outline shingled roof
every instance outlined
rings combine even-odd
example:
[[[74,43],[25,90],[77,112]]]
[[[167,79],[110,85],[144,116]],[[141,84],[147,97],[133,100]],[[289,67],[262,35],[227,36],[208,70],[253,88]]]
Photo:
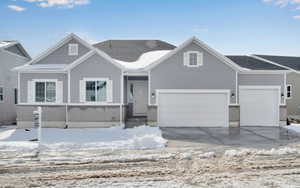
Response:
[[[254,55],[256,56],[264,59],[278,64],[295,70],[300,71],[300,57],[292,56],[281,56],[265,55]]]
[[[288,70],[286,69],[281,67],[267,62],[262,60],[260,60],[250,56],[225,56],[240,66],[244,68],[246,68],[252,70]]]

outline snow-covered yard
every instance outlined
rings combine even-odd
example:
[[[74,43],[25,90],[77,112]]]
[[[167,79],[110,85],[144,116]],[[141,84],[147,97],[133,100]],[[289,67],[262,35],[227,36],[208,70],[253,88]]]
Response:
[[[296,132],[300,133],[300,124],[291,124],[291,125],[284,127],[290,130],[296,131]]]
[[[130,129],[124,129],[121,125],[116,127],[108,128],[96,128],[74,129],[67,129],[45,128],[42,129],[42,150],[47,151],[66,151],[107,150],[130,149],[149,149],[165,147],[167,140],[163,139],[159,128],[155,127],[142,126]],[[34,151],[38,146],[37,141],[31,141],[37,139],[37,129],[30,129],[26,131],[25,129],[15,129],[1,130],[0,128],[0,151]]]

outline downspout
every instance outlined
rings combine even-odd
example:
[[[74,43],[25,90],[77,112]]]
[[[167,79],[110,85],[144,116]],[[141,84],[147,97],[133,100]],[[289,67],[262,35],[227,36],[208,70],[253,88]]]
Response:
[[[124,93],[123,94],[124,90],[124,84],[123,80],[124,82],[123,69],[121,72],[121,76],[120,80],[121,84],[120,83],[121,89],[120,88],[121,93],[120,98],[121,96],[120,103],[120,125],[123,125],[123,107],[124,97],[123,99]]]
[[[68,112],[69,114],[68,110],[68,106],[70,103],[70,70],[68,70],[68,75],[67,73],[68,79],[68,93],[66,107],[66,113],[65,111],[66,115],[66,126],[68,126],[69,122],[69,117]]]

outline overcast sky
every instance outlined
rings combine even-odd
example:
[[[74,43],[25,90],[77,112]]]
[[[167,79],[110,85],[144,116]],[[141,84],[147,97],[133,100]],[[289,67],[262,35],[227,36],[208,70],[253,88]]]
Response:
[[[191,37],[195,36],[217,50],[224,54],[250,54],[254,53],[261,54],[288,55],[300,56],[300,0],[0,0],[0,40],[19,40],[33,57],[55,44],[69,33],[73,32],[89,42],[96,42],[111,39],[160,39],[178,45]]]

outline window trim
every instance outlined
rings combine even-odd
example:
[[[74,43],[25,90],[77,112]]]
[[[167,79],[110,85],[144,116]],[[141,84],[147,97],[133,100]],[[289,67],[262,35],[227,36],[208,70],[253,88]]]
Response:
[[[2,88],[2,96],[3,100],[0,100],[0,103],[4,103],[4,98],[5,94],[4,90],[4,86],[0,85],[0,88]]]
[[[108,103],[108,96],[109,92],[108,90],[109,78],[83,78],[84,83],[85,87],[84,89],[85,95],[84,102],[87,104],[104,104]],[[88,82],[89,81],[94,81],[92,82],[102,81],[106,81],[107,85],[106,92],[106,100],[104,101],[87,101],[86,98],[87,100],[86,95],[86,82]],[[97,94],[96,95],[97,97]]]
[[[57,103],[58,93],[57,94],[58,88],[58,80],[56,79],[35,79],[31,80],[33,81],[33,94],[34,100],[33,98],[33,103],[46,104],[53,104]],[[44,82],[42,83],[51,82],[55,82],[55,101],[53,102],[46,102],[46,86],[45,89],[45,101],[41,102],[42,101],[37,102],[36,99],[36,83],[38,82]]]
[[[292,84],[287,84],[286,87],[286,99],[292,99],[292,88],[293,88]],[[288,92],[291,93],[290,94],[289,98],[288,96]],[[290,87],[290,91],[288,91],[288,88],[289,87]]]
[[[186,52],[187,54],[187,61],[189,62],[186,62],[186,66],[189,67],[198,67],[203,65],[203,53],[198,51],[188,51]],[[190,62],[190,54],[197,54],[197,64],[195,65],[191,65]],[[200,64],[198,59],[198,58],[200,58]]]
[[[79,49],[79,45],[76,43],[70,43],[68,46],[68,55],[71,56],[78,56]],[[75,48],[76,48],[75,52],[73,53],[72,54],[72,50],[70,49]]]

